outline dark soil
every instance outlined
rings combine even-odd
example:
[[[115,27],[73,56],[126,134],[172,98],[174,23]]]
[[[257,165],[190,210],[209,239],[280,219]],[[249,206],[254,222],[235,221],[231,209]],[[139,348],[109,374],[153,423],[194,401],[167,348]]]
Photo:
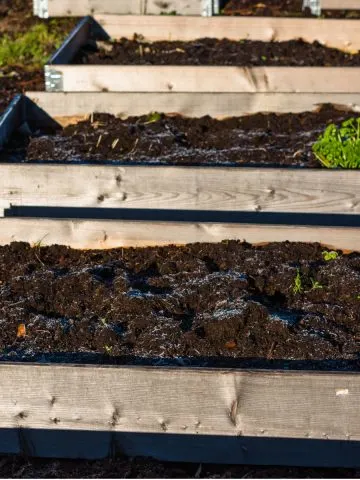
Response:
[[[150,459],[136,458],[131,459],[123,458],[112,460],[90,461],[72,460],[38,459],[25,459],[10,456],[8,457],[0,457],[0,478],[208,478],[212,479],[239,478],[360,478],[360,471],[353,469],[299,468],[289,467],[271,467],[197,464],[162,462]]]
[[[0,116],[8,106],[10,102],[16,94],[24,93],[25,91],[44,90],[44,74],[42,70],[28,70],[21,67],[17,67],[11,69],[7,68],[1,71],[0,72]]]
[[[234,241],[225,241],[218,244],[196,244],[180,247],[166,247],[118,249],[106,251],[78,251],[59,246],[45,247],[16,243],[0,248],[0,358],[13,360],[94,361],[101,363],[164,364],[216,366],[247,366],[331,369],[355,369],[359,368],[360,332],[360,254],[340,255],[337,259],[325,261],[320,244],[283,243],[257,247]],[[25,325],[26,336],[18,336],[20,323]],[[297,273],[301,279],[295,291]]]
[[[133,39],[123,38],[115,42],[98,42],[96,48],[88,46],[78,53],[73,62],[77,64],[117,65],[198,65],[239,66],[339,66],[343,67],[360,65],[360,53],[352,54],[324,46],[318,42],[308,43],[300,39],[281,42],[268,42],[245,40],[236,41],[227,39],[203,38],[191,42],[177,41],[165,41],[147,42],[135,35]]]
[[[259,114],[222,120],[217,120],[208,116],[197,119],[187,118],[179,116],[152,115],[139,117],[131,117],[125,120],[102,114],[97,114],[85,121],[67,127],[55,135],[38,136],[36,132],[31,139],[16,136],[0,156],[0,161],[9,161],[9,158],[19,161],[90,162],[116,161],[122,163],[143,163],[189,165],[274,165],[308,167],[317,167],[321,166],[312,153],[311,147],[328,123],[341,121],[355,114],[349,111],[339,110],[330,105],[324,105],[318,112],[295,114]]]
[[[248,0],[229,0],[226,4],[222,12],[225,15],[258,16],[291,17],[312,17],[311,11],[307,7],[303,12],[302,7],[302,0],[264,0],[260,1]],[[360,18],[360,10],[322,10],[321,15],[322,18]]]

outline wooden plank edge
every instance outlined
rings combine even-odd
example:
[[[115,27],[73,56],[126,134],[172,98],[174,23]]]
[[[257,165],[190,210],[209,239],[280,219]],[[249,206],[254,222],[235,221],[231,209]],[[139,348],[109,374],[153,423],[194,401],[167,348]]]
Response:
[[[177,92],[248,93],[342,93],[355,94],[359,93],[360,67],[247,67],[225,66],[159,66],[137,65],[133,66],[125,65],[48,65],[44,68],[61,78],[61,91],[68,92],[166,92],[173,93]]]
[[[261,112],[297,113],[316,110],[321,104],[330,103],[337,105],[341,108],[347,108],[360,112],[360,93],[355,94],[341,93],[237,93],[220,93],[216,95],[209,93],[177,93],[100,92],[96,95],[84,92],[34,92],[30,91],[25,94],[29,98],[53,117],[69,117],[89,115],[94,112],[111,114],[123,117],[141,115],[154,111],[170,114],[177,113],[187,116],[194,117],[209,115],[219,118],[231,116],[239,116]],[[67,119],[57,119],[61,122]]]
[[[220,242],[224,240],[235,240],[246,241],[253,244],[287,241],[300,242],[318,242],[329,248],[350,251],[360,250],[360,229],[348,227],[338,227],[279,225],[208,223],[128,221],[124,220],[86,220],[23,218],[0,218],[0,245],[5,245],[15,241],[20,241],[44,245],[62,244],[76,249],[106,249],[124,247],[138,247],[176,244],[181,245],[197,242]]]
[[[231,370],[177,367],[160,367],[81,365],[2,363],[0,367],[0,379],[2,387],[0,394],[0,429],[13,428],[56,430],[129,432],[133,433],[220,436],[301,439],[351,440],[360,441],[360,423],[355,420],[359,416],[358,403],[360,396],[360,374],[352,372],[329,372],[242,370],[238,369]]]
[[[108,33],[113,38],[127,37],[132,38],[135,32],[140,33],[149,41],[156,41],[166,39],[187,41],[208,36],[210,31],[213,38],[227,38],[237,41],[241,39],[268,41],[286,41],[300,38],[311,43],[316,40],[329,47],[356,52],[360,48],[359,20],[335,19],[262,17],[253,16],[249,17],[217,16],[211,18],[201,17],[163,16],[139,17],[119,15],[98,15],[94,18]]]

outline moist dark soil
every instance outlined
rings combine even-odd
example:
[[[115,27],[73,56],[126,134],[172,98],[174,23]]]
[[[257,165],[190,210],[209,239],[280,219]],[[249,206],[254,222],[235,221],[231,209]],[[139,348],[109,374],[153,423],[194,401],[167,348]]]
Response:
[[[225,241],[217,244],[198,243],[180,247],[175,246],[94,251],[79,251],[60,246],[44,247],[17,242],[0,248],[0,351],[2,360],[65,361],[128,364],[225,366],[273,368],[358,369],[360,365],[360,253],[340,254],[336,259],[326,260],[320,244],[288,243],[274,243],[259,247],[235,241]]]
[[[21,67],[17,67],[11,69],[7,68],[0,71],[0,117],[3,112],[8,106],[10,102],[16,94],[24,93],[25,91],[44,90],[44,75],[43,70],[28,70]]]
[[[0,478],[209,478],[213,479],[238,478],[360,478],[360,471],[353,469],[300,468],[288,467],[269,467],[222,465],[212,465],[184,463],[162,462],[150,459],[138,458],[122,458],[110,460],[92,461],[49,459],[24,459],[20,457],[7,456],[9,457],[0,457]]]
[[[311,148],[319,135],[329,123],[338,122],[355,115],[350,111],[342,110],[330,105],[324,105],[318,111],[298,114],[261,114],[217,120],[207,116],[198,119],[155,114],[139,117],[130,117],[124,120],[105,114],[98,114],[75,125],[68,126],[54,135],[42,135],[35,132],[32,138],[15,136],[0,156],[0,161],[28,161],[78,162],[83,161],[90,163],[102,162],[141,163],[187,165],[264,165],[310,167],[321,167],[320,163],[313,154]]]
[[[227,39],[203,38],[193,41],[165,41],[147,42],[141,37],[135,35],[133,39],[122,38],[118,41],[110,42],[97,42],[97,46],[84,47],[72,61],[76,64],[116,65],[212,65],[225,66],[342,66],[360,66],[360,53],[348,53],[322,45],[318,42],[308,43],[300,39],[281,42],[268,42],[245,40],[236,41]]]
[[[309,8],[302,10],[302,0],[263,0],[260,2],[252,0],[229,0],[226,4],[222,12],[223,14],[228,15],[255,16],[293,17],[313,17]],[[322,18],[360,18],[360,10],[322,10],[321,15]]]

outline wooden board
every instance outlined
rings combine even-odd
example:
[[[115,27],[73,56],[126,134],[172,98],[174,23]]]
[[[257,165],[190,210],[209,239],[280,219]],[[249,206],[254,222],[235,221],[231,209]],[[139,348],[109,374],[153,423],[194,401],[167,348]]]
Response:
[[[360,172],[348,170],[337,171],[331,170],[216,167],[134,166],[110,166],[31,164],[0,164],[0,208],[7,208],[11,205],[18,206],[42,206],[156,209],[180,210],[275,212],[295,212],[360,214]]]
[[[310,43],[316,40],[327,46],[353,51],[360,50],[360,20],[356,20],[300,18],[252,17],[231,17],[193,18],[174,16],[135,17],[127,16],[96,15],[95,19],[99,22],[110,36],[114,38],[128,37],[132,38],[135,32],[140,33],[149,41],[164,40],[162,39],[188,41],[203,37],[221,38],[225,37],[234,40],[245,39],[267,41],[285,41],[297,38],[302,38]]]
[[[0,450],[13,451],[39,456],[37,432],[42,432],[43,440],[47,432],[54,432],[63,441],[58,443],[58,451],[50,441],[44,448],[54,456],[60,456],[71,444],[74,457],[89,456],[86,447],[94,453],[94,446],[88,441],[78,442],[81,432],[98,436],[97,455],[108,455],[120,451],[134,454],[151,455],[165,459],[176,456],[178,460],[189,460],[215,462],[230,460],[235,463],[261,462],[261,451],[254,451],[254,439],[271,448],[284,438],[290,446],[297,439],[305,442],[295,456],[300,464],[306,462],[306,441],[309,449],[316,441],[323,440],[323,449],[330,448],[333,440],[342,441],[347,448],[360,439],[360,428],[358,403],[360,399],[360,378],[359,374],[273,371],[252,371],[150,367],[124,367],[16,364],[0,364],[0,429]],[[278,451],[271,462],[290,464],[288,458]],[[340,447],[330,463],[342,462],[346,456]],[[150,442],[155,438],[167,440],[166,448],[158,449],[158,442]],[[201,445],[208,443],[212,440],[212,448],[205,454]],[[73,433],[72,437],[68,435],[66,446],[62,432]],[[352,464],[359,465],[359,457],[352,458]],[[227,452],[224,446],[228,446],[232,440],[232,449]],[[292,447],[286,446],[282,453],[287,452]],[[192,455],[186,444],[191,444]],[[182,439],[182,449],[177,448]],[[310,455],[309,464],[315,460]]]
[[[76,0],[75,2],[71,0],[47,0],[47,17],[72,16],[81,16],[97,14],[118,14],[122,15],[131,14],[138,15],[155,14],[170,14],[175,11],[179,15],[202,15],[206,10],[208,3],[211,7],[211,0],[167,0],[165,3],[157,0]]]
[[[352,10],[356,10],[360,9],[360,4],[359,0],[321,0],[321,8],[325,10],[328,9],[347,10],[345,9]]]
[[[81,220],[34,218],[1,218],[0,223],[0,245],[6,245],[14,241],[21,241],[44,245],[62,244],[73,248],[88,249],[104,249],[122,247],[135,247],[178,244],[184,244],[198,242],[220,242],[224,240],[239,240],[257,244],[261,243],[283,241],[318,242],[332,248],[349,251],[360,250],[360,229],[347,227],[331,227],[280,225],[262,225],[256,224],[175,222],[110,220]]]
[[[214,117],[239,116],[260,112],[296,113],[315,110],[319,104],[333,103],[360,111],[360,93],[356,94],[321,93],[313,94],[255,93],[220,93],[216,95],[209,93],[174,93],[100,92],[96,94],[80,92],[75,93],[51,92],[26,92],[27,96],[50,115],[56,117],[88,115],[94,112],[105,112],[126,117],[146,114],[152,111],[168,113],[178,113],[192,117],[207,115]],[[64,118],[59,120],[64,122]]]
[[[358,93],[360,81],[360,68],[356,67],[347,68],[335,67],[235,67],[226,66],[222,67],[212,66],[135,66],[56,65],[47,67],[47,71],[51,71],[62,76],[62,91],[69,92],[97,92],[106,91],[129,92],[209,92],[218,93],[222,92],[237,93],[275,92],[290,93]]]

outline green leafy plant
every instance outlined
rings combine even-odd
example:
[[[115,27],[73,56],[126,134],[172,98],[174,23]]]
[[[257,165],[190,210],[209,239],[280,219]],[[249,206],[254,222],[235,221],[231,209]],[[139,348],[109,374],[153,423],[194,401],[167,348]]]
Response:
[[[298,267],[297,272],[297,273],[294,280],[293,291],[294,294],[301,293],[302,293],[303,289],[302,280],[300,272],[300,270]]]
[[[107,345],[106,346],[105,344],[104,349],[107,355],[111,355],[112,351],[112,347]]]
[[[6,34],[0,37],[0,66],[12,66],[20,64],[36,68],[41,66],[45,63],[52,51],[60,46],[63,40],[64,34],[60,32],[55,23],[51,21],[47,24],[43,23],[37,24],[33,26],[27,31],[15,37],[11,35]]]
[[[353,169],[360,168],[360,117],[356,118],[351,118],[343,122],[339,128],[334,124],[330,124],[312,147],[313,152],[317,159],[327,168],[342,168]]]
[[[325,261],[329,261],[337,259],[339,255],[336,251],[323,251],[322,254]]]
[[[151,112],[148,116],[146,122],[143,124],[146,125],[151,124],[157,122],[161,119],[161,114],[157,112]]]
[[[319,282],[312,278],[311,279],[311,290],[322,289],[323,287]]]

